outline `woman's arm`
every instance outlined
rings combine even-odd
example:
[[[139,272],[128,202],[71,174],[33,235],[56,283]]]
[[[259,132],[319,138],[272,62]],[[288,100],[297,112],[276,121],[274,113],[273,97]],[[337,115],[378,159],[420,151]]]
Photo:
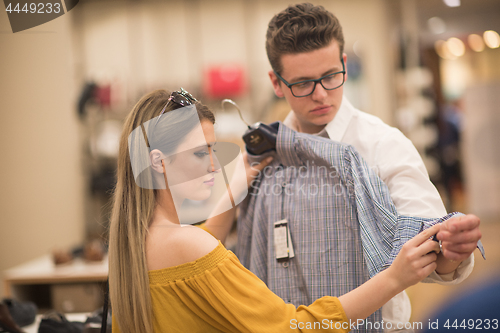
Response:
[[[391,266],[354,290],[340,297],[323,296],[307,307],[302,305],[297,308],[293,305],[285,302],[268,288],[265,283],[241,264],[236,256],[221,247],[217,248],[213,238],[205,233],[199,232],[194,233],[188,228],[178,228],[182,233],[174,238],[174,248],[180,251],[186,263],[201,259],[207,262],[223,257],[204,274],[200,274],[195,277],[177,281],[175,287],[184,292],[171,293],[172,301],[165,301],[166,306],[180,307],[196,307],[196,311],[189,310],[189,314],[196,313],[203,322],[217,322],[220,327],[226,327],[227,331],[244,332],[280,332],[296,330],[298,332],[318,330],[329,332],[349,332],[350,322],[356,323],[358,319],[364,319],[405,288],[420,281],[435,269],[436,254],[429,251],[440,250],[437,242],[428,239],[440,229],[438,224],[416,236],[405,244]],[[199,304],[211,304],[205,311],[199,311]],[[213,250],[215,257],[208,257]],[[164,251],[170,255],[171,251]]]
[[[236,207],[233,208],[213,217],[209,218],[203,225],[205,229],[222,242],[224,242],[230,230],[235,219],[236,211]],[[246,152],[243,152],[242,155],[247,178],[246,186],[248,187],[255,178],[259,176],[260,172],[272,161],[272,157],[265,159],[258,164],[254,164],[250,165],[248,161],[248,156]],[[219,201],[214,210],[215,211],[222,211],[228,200],[229,200],[227,191],[226,193]],[[237,186],[230,186],[230,188],[238,192]],[[233,198],[239,196],[239,193],[232,193]]]
[[[429,275],[436,267],[437,252],[439,252],[439,244],[429,238],[440,230],[440,225],[436,225],[419,234],[404,244],[400,252],[390,267],[375,276],[362,285],[348,293],[339,297],[341,303],[348,318],[352,321],[365,318],[382,306],[393,297],[401,292],[408,287],[420,281]]]

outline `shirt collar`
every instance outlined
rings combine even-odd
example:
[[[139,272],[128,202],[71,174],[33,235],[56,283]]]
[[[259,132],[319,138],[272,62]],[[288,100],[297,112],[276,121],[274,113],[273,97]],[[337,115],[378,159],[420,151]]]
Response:
[[[340,108],[332,121],[328,123],[324,129],[320,132],[315,135],[326,137],[327,136],[332,140],[337,141],[341,141],[346,132],[349,123],[354,114],[355,109],[354,107],[345,96],[343,96]],[[287,116],[283,122],[286,126],[296,131],[298,131],[297,119],[294,112],[291,111]]]

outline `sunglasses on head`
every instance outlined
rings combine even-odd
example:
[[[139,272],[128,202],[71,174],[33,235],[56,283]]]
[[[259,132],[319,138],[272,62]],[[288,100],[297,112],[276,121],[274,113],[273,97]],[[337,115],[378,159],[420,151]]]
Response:
[[[166,105],[165,106],[162,110],[156,121],[155,126],[156,128],[156,126],[159,121],[161,117],[165,112],[166,108],[172,103],[173,103],[181,107],[183,107],[194,104],[194,103],[199,101],[191,95],[191,94],[181,87],[179,91],[175,91],[171,93]]]
[[[174,103],[183,107],[189,105],[193,104],[198,101],[188,92],[182,88],[180,88],[180,91],[176,91],[172,92],[165,107],[166,108],[170,103],[170,102]]]

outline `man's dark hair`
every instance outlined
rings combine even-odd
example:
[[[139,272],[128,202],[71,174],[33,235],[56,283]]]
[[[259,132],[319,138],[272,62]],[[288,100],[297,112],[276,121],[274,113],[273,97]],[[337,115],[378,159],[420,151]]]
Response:
[[[303,4],[292,5],[274,16],[269,23],[266,38],[266,49],[269,61],[273,70],[279,73],[282,71],[281,56],[285,54],[293,54],[313,51],[329,45],[334,38],[337,41],[340,49],[340,57],[342,57],[344,44],[344,39],[341,25],[336,17],[322,6],[315,6],[310,3],[301,3]]]

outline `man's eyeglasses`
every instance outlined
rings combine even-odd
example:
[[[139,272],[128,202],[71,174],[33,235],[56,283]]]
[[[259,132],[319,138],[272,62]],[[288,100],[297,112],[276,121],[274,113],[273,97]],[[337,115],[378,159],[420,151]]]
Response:
[[[164,113],[166,109],[171,103],[175,103],[181,107],[183,107],[194,104],[195,102],[199,102],[192,95],[181,87],[179,91],[175,91],[171,93],[166,105],[165,106],[162,110],[156,121],[155,126],[155,128],[157,124]]]
[[[297,82],[291,84],[281,77],[278,73],[274,71],[275,75],[290,89],[294,97],[305,97],[311,95],[314,91],[319,82],[325,90],[333,90],[338,88],[344,84],[346,71],[345,66],[343,59],[341,59],[343,70],[338,72],[332,73],[324,76],[317,79],[305,80]]]

